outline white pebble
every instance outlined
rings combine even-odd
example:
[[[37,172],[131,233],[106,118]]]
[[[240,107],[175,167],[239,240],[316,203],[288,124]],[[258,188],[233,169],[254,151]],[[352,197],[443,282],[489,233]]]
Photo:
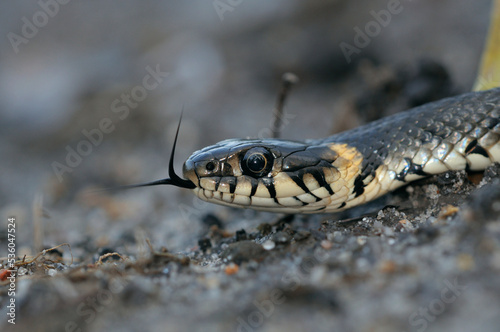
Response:
[[[271,250],[275,248],[275,242],[271,240],[266,240],[268,241],[265,241],[262,245],[265,250]]]
[[[366,244],[367,240],[367,237],[365,236],[360,236],[358,237],[357,238],[357,243],[362,246],[362,245]]]

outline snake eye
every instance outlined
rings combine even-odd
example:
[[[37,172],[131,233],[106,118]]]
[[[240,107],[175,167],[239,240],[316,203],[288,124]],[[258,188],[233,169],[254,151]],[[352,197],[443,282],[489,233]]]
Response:
[[[267,150],[259,147],[248,150],[243,158],[241,165],[244,173],[251,176],[258,177],[263,175],[269,172],[273,165],[273,157],[271,153]]]
[[[208,162],[205,167],[207,171],[213,171],[215,168],[215,164],[212,162]]]

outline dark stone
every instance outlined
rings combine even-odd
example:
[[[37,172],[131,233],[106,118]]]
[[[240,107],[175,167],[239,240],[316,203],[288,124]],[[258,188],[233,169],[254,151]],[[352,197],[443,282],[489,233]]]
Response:
[[[208,249],[212,247],[210,239],[206,238],[203,238],[198,240],[198,244],[199,246],[201,251],[206,252],[207,250]]]

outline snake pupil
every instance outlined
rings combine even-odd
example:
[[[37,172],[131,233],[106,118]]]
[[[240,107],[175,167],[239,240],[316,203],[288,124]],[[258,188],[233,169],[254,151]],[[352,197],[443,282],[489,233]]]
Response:
[[[251,149],[246,152],[241,161],[240,165],[244,174],[251,176],[255,178],[258,178],[267,174],[272,170],[273,164],[274,159],[272,153],[266,149],[262,147],[257,147]]]
[[[215,164],[212,162],[208,162],[206,165],[206,170],[209,171],[213,171],[215,168]]]
[[[247,164],[248,169],[252,171],[253,172],[258,173],[262,171],[266,166],[267,161],[265,157],[261,154],[256,153],[248,157]]]

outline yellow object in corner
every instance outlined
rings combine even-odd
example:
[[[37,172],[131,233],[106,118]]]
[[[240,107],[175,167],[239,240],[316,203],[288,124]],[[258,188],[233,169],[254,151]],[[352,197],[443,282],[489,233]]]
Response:
[[[490,26],[486,44],[482,56],[480,70],[474,84],[473,91],[478,91],[491,89],[496,87],[500,87],[500,0],[493,0]]]

